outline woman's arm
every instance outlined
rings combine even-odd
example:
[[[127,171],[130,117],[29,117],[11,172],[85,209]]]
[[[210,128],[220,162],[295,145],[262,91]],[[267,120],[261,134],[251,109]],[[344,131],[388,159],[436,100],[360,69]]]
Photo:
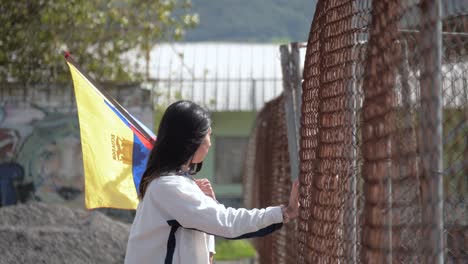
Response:
[[[299,197],[299,182],[297,178],[293,183],[290,195],[289,202],[288,206],[282,206],[283,219],[283,223],[286,223],[293,219],[297,217],[299,208],[299,203],[298,199]],[[217,201],[214,191],[209,180],[205,178],[203,179],[196,179],[195,181],[197,185],[205,195]]]
[[[266,235],[281,227],[283,220],[283,214],[280,206],[270,207],[263,209],[253,209],[249,210],[242,208],[238,209],[228,208],[202,193],[197,186],[172,179],[166,179],[160,178],[159,183],[151,186],[154,187],[149,198],[160,208],[173,218],[167,220],[176,220],[182,227],[196,229],[206,233],[221,236],[228,238],[242,238]]]

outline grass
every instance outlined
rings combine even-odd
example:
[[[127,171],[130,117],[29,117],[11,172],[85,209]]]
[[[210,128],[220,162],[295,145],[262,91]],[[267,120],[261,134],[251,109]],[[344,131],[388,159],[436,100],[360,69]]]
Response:
[[[255,256],[256,252],[254,248],[251,243],[246,240],[229,240],[218,238],[216,238],[216,249],[215,260],[236,260],[246,258],[251,258]]]

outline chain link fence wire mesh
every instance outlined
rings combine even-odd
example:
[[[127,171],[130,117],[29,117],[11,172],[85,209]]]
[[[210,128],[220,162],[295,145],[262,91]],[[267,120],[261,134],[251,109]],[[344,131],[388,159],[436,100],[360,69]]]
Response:
[[[301,157],[301,204],[303,208],[299,222],[300,242],[300,263],[358,262],[371,263],[422,263],[441,262],[444,257],[448,260],[466,260],[468,247],[464,241],[467,229],[466,176],[466,120],[467,116],[466,75],[466,16],[468,9],[461,2],[447,1],[442,5],[436,1],[323,1],[318,4],[311,31],[304,70]]]
[[[468,257],[468,40],[468,2],[452,0],[443,1],[425,0],[331,0],[318,2],[309,37],[303,75],[302,106],[300,136],[300,214],[295,226],[268,238],[258,247],[261,263],[468,263]],[[284,118],[284,108],[280,98],[268,104],[260,114],[249,148],[244,175],[247,205],[259,207],[286,202],[290,181],[287,169],[283,174],[271,173],[289,167],[287,158],[274,160],[273,156],[287,153],[287,147],[277,148],[281,143],[269,140],[275,135],[283,135],[282,141],[286,143],[285,122],[272,118]],[[273,129],[272,123],[282,124],[283,130]],[[286,247],[278,246],[287,241]]]
[[[286,138],[287,138],[285,111],[284,104],[284,97],[282,95],[267,103],[259,113],[249,142],[246,156],[243,176],[244,188],[244,204],[249,207],[256,208],[264,208],[272,205],[287,204],[289,200],[289,195],[291,187],[288,147]],[[283,226],[283,228],[269,236],[255,239],[254,244],[257,250],[260,263],[296,263],[297,251],[296,253],[297,241],[295,234],[296,226],[295,222]]]
[[[354,2],[319,1],[313,22],[307,49],[304,71],[301,139],[301,173],[300,177],[301,189],[300,199],[301,209],[299,220],[299,263],[318,263],[349,262],[356,261],[356,252],[358,252],[357,207],[358,196],[357,189],[357,168],[360,161],[355,134],[357,130],[355,122],[357,115],[354,105],[359,97],[356,87],[351,81],[353,74],[353,60],[354,30],[352,26],[354,17]]]

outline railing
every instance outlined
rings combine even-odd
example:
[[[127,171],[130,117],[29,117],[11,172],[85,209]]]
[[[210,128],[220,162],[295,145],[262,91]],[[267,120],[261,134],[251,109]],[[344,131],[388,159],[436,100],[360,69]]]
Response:
[[[194,101],[206,107],[211,111],[256,111],[262,108],[264,103],[279,95],[282,90],[282,78],[196,78],[190,79],[184,78],[176,79],[151,79],[144,85],[153,92],[153,101],[154,105],[164,104],[171,100],[180,99],[185,99]]]

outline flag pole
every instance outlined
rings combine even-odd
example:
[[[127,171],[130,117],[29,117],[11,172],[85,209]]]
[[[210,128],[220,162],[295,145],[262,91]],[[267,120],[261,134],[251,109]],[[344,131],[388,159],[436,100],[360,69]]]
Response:
[[[123,116],[135,127],[140,134],[144,137],[154,146],[155,140],[147,132],[146,130],[142,128],[139,124],[121,105],[104,89],[90,76],[79,67],[69,52],[65,51],[64,56],[65,60],[77,68],[80,73],[84,75],[85,79],[86,77],[90,83],[95,86],[108,101],[112,103]]]

